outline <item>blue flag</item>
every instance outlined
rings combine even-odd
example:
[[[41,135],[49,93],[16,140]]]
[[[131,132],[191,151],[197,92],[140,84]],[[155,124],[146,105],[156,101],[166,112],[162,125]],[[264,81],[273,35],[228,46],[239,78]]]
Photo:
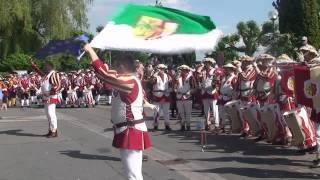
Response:
[[[52,40],[38,51],[38,52],[33,56],[39,59],[42,59],[50,55],[61,53],[68,53],[72,54],[76,56],[80,55],[81,43],[86,42],[88,42],[89,38],[85,35],[82,35],[80,36],[64,40]]]

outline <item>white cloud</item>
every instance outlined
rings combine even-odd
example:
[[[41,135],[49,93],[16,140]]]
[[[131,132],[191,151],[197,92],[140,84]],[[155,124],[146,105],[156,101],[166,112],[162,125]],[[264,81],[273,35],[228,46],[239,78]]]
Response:
[[[190,10],[192,7],[190,3],[189,4],[189,0],[163,0],[161,1],[163,6],[164,6],[180,9],[186,10]]]

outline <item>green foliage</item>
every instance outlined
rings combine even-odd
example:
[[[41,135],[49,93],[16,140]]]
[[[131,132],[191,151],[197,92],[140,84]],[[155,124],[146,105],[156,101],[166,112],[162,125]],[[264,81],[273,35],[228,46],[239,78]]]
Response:
[[[52,39],[63,39],[71,36],[74,31],[86,29],[88,25],[86,16],[87,4],[92,2],[92,0],[41,0],[43,1],[35,0],[0,0],[0,40],[1,38],[0,47],[0,57],[4,59],[8,55],[16,53],[26,53],[31,54],[41,47],[45,43]]]
[[[311,44],[317,48],[320,48],[320,25],[319,12],[319,8],[320,0],[278,0],[273,3],[275,8],[279,11],[279,17],[280,33],[287,33],[292,34],[297,37],[307,36]]]
[[[225,59],[225,63],[231,61],[239,56],[238,53],[243,53],[251,56],[255,53],[257,49],[261,44],[261,39],[267,34],[273,32],[273,24],[269,22],[267,22],[260,28],[256,22],[252,20],[251,21],[243,22],[239,22],[237,26],[237,33],[229,35],[226,36],[221,39],[216,48],[214,53],[212,55],[213,57],[217,57],[222,52]],[[240,42],[242,42],[244,46],[239,46]]]
[[[0,70],[3,72],[7,71],[11,72],[15,70],[30,70],[30,65],[28,61],[28,59],[31,57],[25,54],[15,53],[17,54],[12,54],[7,57],[7,58],[2,60],[0,66]]]

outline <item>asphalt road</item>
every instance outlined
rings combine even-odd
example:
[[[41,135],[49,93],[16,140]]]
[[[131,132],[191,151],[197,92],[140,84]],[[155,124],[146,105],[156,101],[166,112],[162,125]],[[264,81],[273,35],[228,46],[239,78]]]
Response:
[[[0,112],[0,152],[0,180],[119,180],[124,179],[121,162],[119,158],[119,152],[111,146],[113,134],[110,121],[110,106],[100,106],[91,108],[57,109],[58,119],[59,138],[49,139],[41,136],[47,132],[47,122],[42,109],[12,109]],[[198,131],[180,132],[177,119],[172,119],[171,124],[174,130],[168,133],[164,131],[150,132],[152,140],[153,148],[144,152],[150,159],[143,164],[144,179],[149,180],[203,180],[207,179],[220,180],[265,179],[320,179],[320,169],[310,169],[311,161],[315,155],[296,156],[294,148],[284,148],[267,144],[263,142],[254,143],[252,139],[240,139],[235,135],[223,135],[207,134],[208,144],[205,153],[201,151]],[[194,114],[192,128],[195,129],[196,121],[201,118]],[[148,127],[152,128],[152,121],[148,120]]]

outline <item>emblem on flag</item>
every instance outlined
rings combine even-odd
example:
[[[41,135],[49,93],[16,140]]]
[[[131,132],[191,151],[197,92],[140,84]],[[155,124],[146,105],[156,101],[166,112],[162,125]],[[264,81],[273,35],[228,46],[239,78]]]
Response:
[[[319,86],[317,82],[312,80],[308,80],[304,82],[304,92],[306,97],[308,98],[312,98],[316,96],[318,96],[319,92]]]
[[[287,86],[289,90],[294,91],[294,77],[292,76],[290,77],[289,77],[287,82]]]
[[[155,39],[170,35],[176,32],[177,28],[178,28],[178,24],[173,22],[167,21],[152,17],[146,16],[141,16],[133,30],[134,35],[142,38],[149,39]]]

